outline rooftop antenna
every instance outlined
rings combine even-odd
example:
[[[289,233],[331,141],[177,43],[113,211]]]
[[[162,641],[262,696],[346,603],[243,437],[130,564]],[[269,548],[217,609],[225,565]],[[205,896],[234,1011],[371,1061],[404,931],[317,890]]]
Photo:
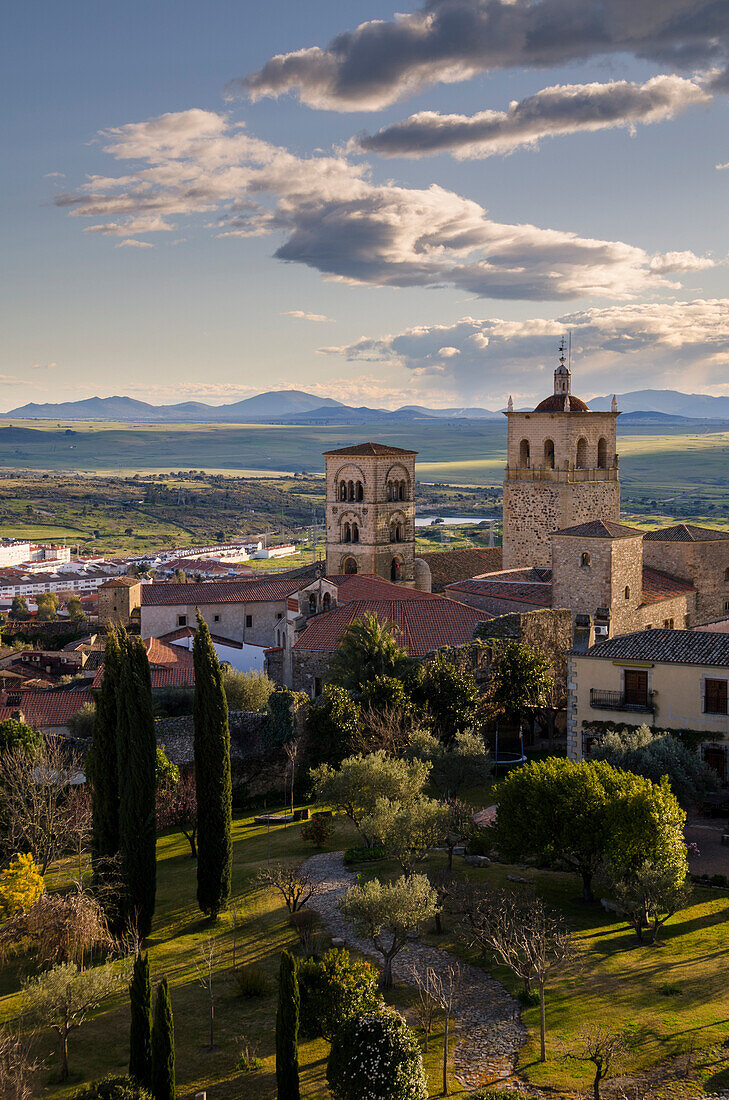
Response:
[[[570,329],[568,332],[568,368],[571,372],[571,351],[572,335]]]
[[[565,367],[565,338],[563,334],[559,347],[559,361],[561,366]]]

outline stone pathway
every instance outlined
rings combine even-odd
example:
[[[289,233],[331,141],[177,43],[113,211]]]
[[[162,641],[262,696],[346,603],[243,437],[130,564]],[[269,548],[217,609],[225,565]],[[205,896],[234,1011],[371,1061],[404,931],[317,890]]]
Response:
[[[512,1077],[517,1052],[526,1040],[526,1033],[520,1019],[518,1004],[499,983],[477,968],[461,962],[445,951],[413,941],[394,959],[393,972],[395,980],[413,985],[411,969],[414,965],[423,970],[428,966],[441,973],[453,962],[459,962],[462,969],[462,980],[455,1014],[458,1042],[454,1057],[454,1074],[462,1086],[470,1089],[503,1083]],[[324,925],[334,937],[341,937],[349,946],[380,961],[380,957],[369,942],[356,937],[336,906],[337,901],[355,881],[355,875],[346,868],[340,852],[315,855],[303,865],[313,880],[321,883],[321,892],[309,900],[308,906],[318,912]]]

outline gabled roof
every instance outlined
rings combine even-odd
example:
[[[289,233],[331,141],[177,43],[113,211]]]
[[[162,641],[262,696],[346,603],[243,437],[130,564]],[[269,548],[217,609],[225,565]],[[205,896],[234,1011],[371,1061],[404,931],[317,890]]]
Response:
[[[346,456],[350,455],[357,456],[409,456],[419,454],[416,451],[408,450],[379,443],[368,442],[324,452],[324,457],[333,456]]]
[[[694,591],[696,587],[689,581],[643,565],[643,584],[642,595],[644,604],[655,602]]]
[[[643,532],[637,529],[609,521],[600,520],[591,521],[559,530],[554,534],[586,538],[622,538],[642,536]]]
[[[117,576],[119,577],[114,577],[98,587],[103,588],[107,588],[114,587],[121,588],[125,587],[130,588],[142,583],[139,579],[126,576]]]
[[[194,687],[194,661],[192,653],[183,647],[170,645],[157,638],[149,638],[144,640],[149,662],[153,689],[165,687]],[[94,689],[100,688],[104,674],[103,663],[96,673],[92,685]]]
[[[480,549],[463,549],[426,552],[420,555],[430,569],[432,592],[441,593],[447,585],[502,569],[502,547],[493,547]]]
[[[340,604],[354,600],[430,600],[434,598],[433,594],[424,592],[391,582],[376,575],[370,574],[344,574],[328,576],[324,579],[337,586],[337,599]]]
[[[492,577],[475,578],[447,586],[447,593],[453,593],[456,598],[459,594],[480,596],[486,598],[506,600],[547,608],[551,607],[552,597],[551,573],[547,570],[543,571],[547,578],[543,580],[531,576],[536,570],[514,570],[511,576],[512,571],[496,574]]]
[[[729,667],[729,635],[685,630],[654,629],[619,636],[599,643],[588,650],[586,656],[593,657],[641,661]]]
[[[352,601],[311,619],[295,643],[293,649],[300,651],[334,652],[338,649],[347,627],[367,614],[373,615],[381,622],[394,622],[397,628],[399,642],[412,657],[421,657],[442,647],[468,644],[472,639],[476,623],[490,619],[491,615],[479,610],[438,596],[426,601],[412,600],[373,600]]]
[[[9,719],[14,711],[22,711],[28,724],[37,729],[65,726],[70,718],[88,704],[94,704],[94,695],[89,691],[61,691],[23,692],[21,704],[7,705],[8,692],[0,692],[0,722]]]
[[[644,539],[650,541],[677,542],[697,542],[725,540],[729,540],[729,532],[690,524],[681,523],[667,528],[650,531],[645,534]]]
[[[259,579],[201,582],[184,584],[164,583],[143,585],[141,592],[142,606],[199,606],[216,603],[238,603],[272,601],[282,601],[305,585],[301,578],[285,578],[269,577]]]

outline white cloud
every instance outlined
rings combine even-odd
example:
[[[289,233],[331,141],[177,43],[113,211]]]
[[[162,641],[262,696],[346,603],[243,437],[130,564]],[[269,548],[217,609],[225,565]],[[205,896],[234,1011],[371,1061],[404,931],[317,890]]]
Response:
[[[65,178],[65,174],[61,172],[55,171],[45,173],[43,178],[50,179],[57,178],[61,179]]]
[[[113,247],[120,248],[128,247],[146,249],[155,247],[150,242],[140,241],[132,238],[128,238],[120,241]]]
[[[713,261],[687,253],[670,253],[671,261],[623,242],[592,239],[526,224],[505,224],[492,219],[482,205],[436,185],[421,189],[370,182],[368,165],[354,165],[341,155],[302,158],[253,137],[223,117],[196,110],[120,127],[105,134],[106,150],[118,159],[142,160],[141,165],[118,177],[95,177],[73,193],[56,196],[56,204],[76,217],[127,219],[149,227],[156,218],[166,230],[168,216],[217,213],[216,230],[226,236],[276,232],[284,235],[275,257],[314,268],[328,278],[351,283],[398,287],[451,286],[487,298],[558,300],[594,295],[627,297],[658,287],[677,287],[664,274],[707,267]],[[125,220],[103,221],[97,231],[115,234]],[[131,238],[125,237],[116,247],[129,247]]]
[[[481,399],[495,409],[510,393],[525,400],[542,398],[551,388],[551,371],[556,364],[558,342],[567,329],[572,333],[574,390],[582,395],[643,388],[725,389],[729,362],[729,299],[699,299],[693,300],[619,305],[577,312],[552,319],[536,317],[521,321],[465,317],[453,324],[420,326],[378,338],[363,338],[352,344],[320,349],[321,353],[343,357],[352,362],[382,363],[414,372],[419,377],[436,376],[442,385],[444,378],[464,397]],[[444,348],[458,348],[458,356],[443,356]]]
[[[45,370],[57,368],[58,364],[54,361],[46,363],[36,362],[31,365],[31,369],[35,370],[39,369],[41,370]]]
[[[640,85],[626,81],[552,86],[522,100],[512,102],[507,111],[486,110],[471,116],[424,111],[385,128],[372,135],[364,134],[351,140],[350,148],[391,156],[419,157],[448,151],[461,160],[508,154],[523,146],[533,146],[548,137],[622,127],[632,129],[639,123],[648,124],[670,119],[690,106],[710,103],[712,97],[699,83],[676,76],[660,75]]]
[[[310,107],[342,111],[377,110],[434,83],[451,83],[468,79],[479,73],[514,68],[545,68],[587,59],[625,54],[685,70],[718,68],[711,83],[718,91],[729,88],[726,66],[729,55],[729,16],[723,0],[582,0],[426,0],[417,11],[396,16],[391,22],[378,20],[361,23],[355,30],[338,34],[325,48],[316,46],[274,56],[260,70],[232,83],[230,93],[245,92],[253,99],[293,92]]]
[[[283,311],[281,315],[284,316],[290,316],[294,318],[306,320],[311,322],[330,323],[334,319],[322,314],[313,313],[301,310],[290,310],[288,311]]]
[[[127,237],[156,232],[161,232],[175,230],[175,226],[168,223],[160,215],[145,215],[136,217],[132,216],[118,222],[112,222],[84,227],[84,233],[98,233],[104,235]]]

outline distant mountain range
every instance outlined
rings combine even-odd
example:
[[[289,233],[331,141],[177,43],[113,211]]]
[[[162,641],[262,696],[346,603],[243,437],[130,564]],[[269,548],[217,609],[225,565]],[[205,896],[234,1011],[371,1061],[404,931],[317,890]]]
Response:
[[[168,423],[193,421],[198,422],[296,424],[369,424],[418,420],[432,418],[453,420],[462,419],[501,420],[502,411],[469,406],[437,409],[416,405],[404,406],[394,411],[367,407],[352,407],[331,398],[323,398],[298,390],[268,391],[227,405],[211,406],[201,402],[186,402],[169,405],[155,405],[122,396],[104,398],[94,397],[78,401],[42,404],[32,403],[10,410],[4,417],[61,421],[86,420],[126,421]],[[729,398],[698,394],[686,394],[671,390],[640,390],[617,395],[619,409],[633,422],[656,422],[702,419],[729,421]],[[594,411],[610,410],[613,395],[592,399],[589,404]]]

